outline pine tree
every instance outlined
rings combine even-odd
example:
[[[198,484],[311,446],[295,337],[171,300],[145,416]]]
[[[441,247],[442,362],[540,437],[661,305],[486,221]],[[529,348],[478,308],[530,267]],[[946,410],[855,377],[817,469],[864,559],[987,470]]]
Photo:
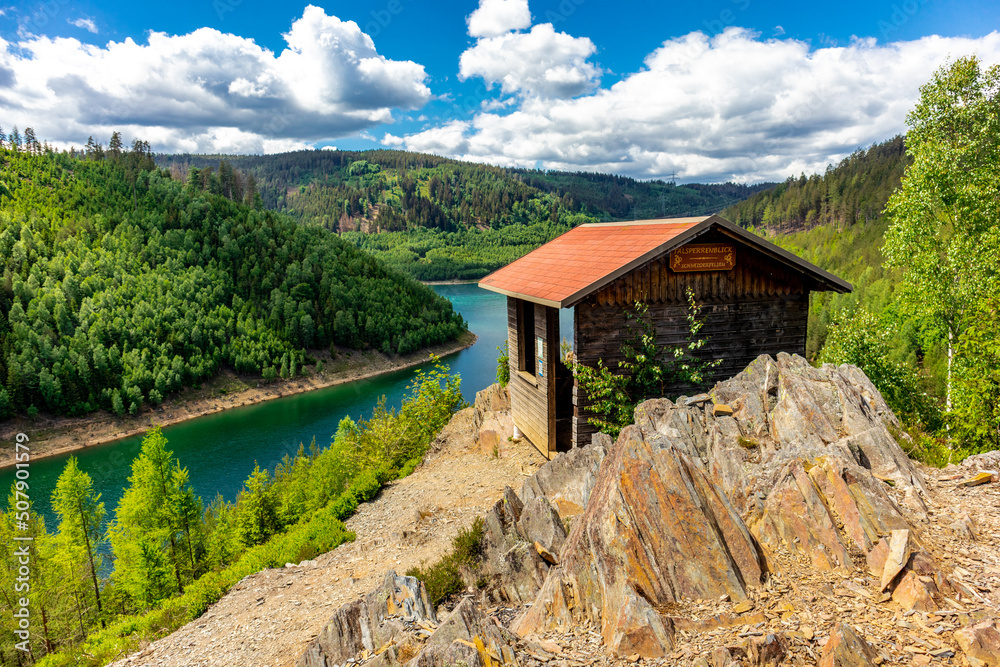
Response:
[[[277,513],[278,505],[268,471],[259,469],[259,465],[255,463],[255,468],[245,483],[245,490],[241,492],[237,502],[237,514],[236,519],[237,535],[244,546],[249,547],[262,543],[279,529],[279,525]]]
[[[107,153],[112,160],[117,161],[122,157],[123,142],[119,132],[116,131],[112,133],[109,143]]]
[[[52,577],[49,571],[51,562],[45,555],[50,552],[53,540],[32,504],[27,511],[17,504],[24,499],[16,494],[16,487],[12,485],[7,502],[7,512],[0,512],[0,582],[6,595],[25,592],[16,590],[14,585],[27,583],[30,588],[32,618],[40,622],[42,633],[30,632],[30,652],[36,658],[55,649],[53,637],[62,635],[53,628],[53,610],[60,600],[52,584]],[[29,578],[27,582],[16,580],[20,574],[20,550],[28,544]],[[5,653],[8,642],[0,643],[0,658],[19,665],[25,654],[9,656]],[[14,602],[5,596],[0,596],[0,608],[5,610],[1,617],[11,618],[11,614],[6,612]]]
[[[32,127],[26,127],[24,134],[24,141],[25,147],[28,153],[34,155],[40,155],[42,151],[38,140]]]

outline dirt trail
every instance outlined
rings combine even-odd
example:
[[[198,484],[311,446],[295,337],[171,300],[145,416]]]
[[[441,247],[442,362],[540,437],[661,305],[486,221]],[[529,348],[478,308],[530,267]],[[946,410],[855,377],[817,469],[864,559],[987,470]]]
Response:
[[[356,532],[357,540],[297,566],[266,570],[245,578],[203,616],[114,665],[157,665],[266,667],[291,665],[333,612],[344,603],[364,595],[380,584],[388,568],[401,573],[423,562],[433,562],[447,551],[455,534],[493,506],[507,484],[519,491],[522,481],[545,461],[528,442],[513,446],[499,459],[483,454],[472,446],[473,407],[460,412],[441,433],[432,451],[413,474],[388,486],[374,501],[361,505],[346,526]]]

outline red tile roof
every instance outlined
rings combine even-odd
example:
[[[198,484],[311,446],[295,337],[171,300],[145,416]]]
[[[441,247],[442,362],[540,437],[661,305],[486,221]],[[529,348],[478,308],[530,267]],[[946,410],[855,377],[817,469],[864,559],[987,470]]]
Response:
[[[635,223],[602,223],[581,225],[567,232],[480,281],[479,287],[562,308],[570,298],[589,287],[605,283],[602,279],[619,275],[637,261],[660,254],[659,250],[680,234],[702,222],[707,218],[699,217]]]
[[[478,286],[492,291],[559,308],[573,306],[588,295],[635,268],[687,242],[712,226],[719,226],[784,262],[797,267],[838,292],[851,291],[850,284],[787,252],[715,215],[704,217],[679,218],[632,222],[587,224],[574,228],[521,258],[482,279]]]

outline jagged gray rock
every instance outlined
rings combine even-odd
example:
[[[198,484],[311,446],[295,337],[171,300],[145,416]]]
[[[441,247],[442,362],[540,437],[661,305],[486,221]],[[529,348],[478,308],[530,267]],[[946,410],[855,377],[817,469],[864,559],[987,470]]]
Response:
[[[562,520],[570,519],[583,513],[595,484],[598,471],[610,445],[610,439],[606,435],[602,437],[595,436],[593,444],[580,448],[576,448],[561,454],[543,466],[524,482],[520,496],[525,504],[538,497],[545,497],[555,509]]]
[[[490,588],[500,599],[513,604],[523,604],[532,600],[544,582],[549,566],[541,557],[519,527],[519,522],[525,518],[525,523],[537,527],[542,525],[542,520],[530,520],[524,514],[525,507],[514,491],[507,486],[503,498],[494,505],[485,517],[482,544],[482,559],[470,578],[490,580]]]
[[[648,658],[663,657],[673,645],[673,624],[656,609],[685,598],[717,598],[725,594],[736,601],[746,598],[746,586],[759,585],[764,569],[753,539],[732,505],[700,467],[662,435],[631,426],[625,428],[603,464],[585,513],[576,521],[562,553],[560,567],[553,570],[532,607],[515,622],[514,629],[521,637],[548,628],[557,628],[587,621],[600,624],[604,644],[620,656],[636,653]]]
[[[400,576],[389,570],[381,586],[362,599],[344,605],[333,614],[319,635],[296,661],[296,667],[324,667],[335,664],[344,664],[365,651],[372,653],[394,639],[407,633],[406,622],[429,621],[436,624],[435,613],[422,582],[412,577]],[[396,664],[395,650],[390,647],[369,664],[376,666]]]
[[[495,656],[504,664],[515,665],[511,643],[517,639],[483,617],[473,599],[464,598],[428,639],[423,649],[408,663],[408,667],[438,667],[463,664],[473,667],[485,664],[483,654]]]
[[[766,572],[767,552],[786,549],[803,557],[817,569],[849,572],[887,558],[885,539],[895,530],[906,530],[916,549],[920,543],[917,525],[923,515],[924,481],[891,435],[899,425],[877,390],[859,370],[849,366],[813,368],[803,358],[780,353],[777,359],[762,355],[736,377],[718,384],[709,395],[728,409],[716,410],[713,402],[657,399],[644,402],[635,411],[635,425],[626,427],[602,461],[584,514],[574,523],[557,567],[552,569],[533,606],[514,623],[521,636],[587,621],[600,623],[605,646],[619,655],[665,656],[672,646],[672,625],[657,609],[682,598],[746,598],[747,587],[758,585]],[[902,508],[886,491],[886,481],[909,493],[916,501]],[[777,652],[778,639],[767,648]]]

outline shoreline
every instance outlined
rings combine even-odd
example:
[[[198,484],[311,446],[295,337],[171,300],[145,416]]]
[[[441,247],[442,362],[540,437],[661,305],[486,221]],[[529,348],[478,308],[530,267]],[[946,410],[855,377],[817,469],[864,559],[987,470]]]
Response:
[[[33,422],[22,416],[16,417],[0,429],[0,472],[15,464],[14,438],[17,433],[24,432],[30,437],[31,461],[113,442],[142,433],[153,425],[168,426],[233,408],[246,406],[403,370],[428,362],[431,354],[443,358],[469,348],[479,339],[473,332],[466,332],[453,342],[430,347],[399,357],[388,357],[377,351],[344,351],[344,359],[333,360],[327,352],[313,354],[327,365],[334,367],[318,375],[310,374],[263,384],[260,377],[243,378],[226,368],[198,389],[188,388],[154,408],[146,408],[137,415],[119,418],[103,410],[84,417],[52,417]]]
[[[480,281],[475,279],[471,280],[459,280],[454,280],[432,281],[419,281],[423,284],[429,286],[455,285],[472,284],[476,284]]]

